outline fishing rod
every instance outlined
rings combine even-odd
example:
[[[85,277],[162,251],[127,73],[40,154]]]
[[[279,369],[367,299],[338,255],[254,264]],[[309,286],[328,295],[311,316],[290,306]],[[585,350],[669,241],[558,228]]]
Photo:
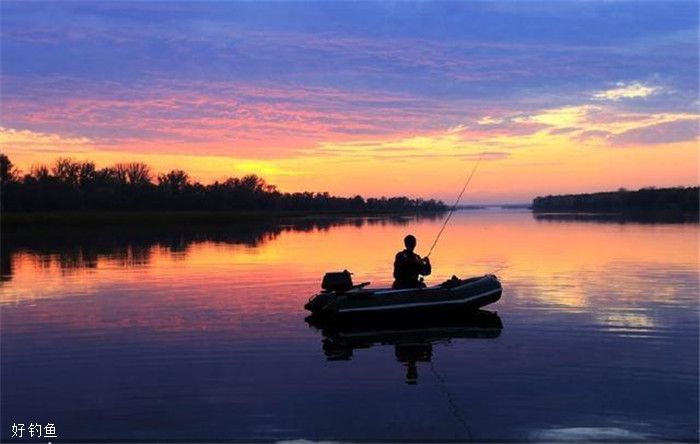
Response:
[[[427,258],[429,257],[441,236],[447,224],[451,218],[453,213],[460,201],[476,170],[482,158],[483,153],[479,155],[479,156],[469,176],[450,211],[436,237],[426,257]]]

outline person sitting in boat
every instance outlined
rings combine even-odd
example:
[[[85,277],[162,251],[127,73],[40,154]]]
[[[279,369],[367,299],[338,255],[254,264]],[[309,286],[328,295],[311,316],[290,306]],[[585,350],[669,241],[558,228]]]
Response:
[[[416,238],[409,234],[404,239],[405,249],[396,254],[394,264],[394,270],[393,275],[395,280],[392,287],[396,289],[401,288],[419,288],[426,286],[419,277],[421,275],[426,276],[431,274],[431,265],[428,257],[422,258],[414,252],[416,245]]]

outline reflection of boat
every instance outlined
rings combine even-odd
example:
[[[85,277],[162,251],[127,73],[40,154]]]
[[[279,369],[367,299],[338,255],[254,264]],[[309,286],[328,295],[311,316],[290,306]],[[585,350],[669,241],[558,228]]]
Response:
[[[498,337],[503,326],[500,317],[494,312],[476,310],[466,315],[457,313],[451,315],[410,320],[389,319],[380,323],[352,320],[347,318],[331,320],[327,317],[309,316],[305,320],[323,333],[323,351],[329,361],[350,360],[354,350],[369,348],[382,345],[394,345],[396,360],[407,365],[406,383],[413,384],[417,381],[417,362],[429,362],[432,358],[432,344],[440,342],[451,341],[452,339],[467,338],[489,339]]]
[[[349,273],[345,272],[346,282],[336,287],[323,287],[328,289],[313,296],[304,307],[315,314],[338,316],[361,315],[365,317],[371,315],[391,316],[421,315],[445,313],[474,310],[499,300],[502,292],[501,284],[493,274],[462,280],[454,278],[439,285],[424,288],[396,289],[385,288],[371,289],[365,288],[365,284],[353,286],[349,277]],[[334,273],[342,278],[343,273]]]

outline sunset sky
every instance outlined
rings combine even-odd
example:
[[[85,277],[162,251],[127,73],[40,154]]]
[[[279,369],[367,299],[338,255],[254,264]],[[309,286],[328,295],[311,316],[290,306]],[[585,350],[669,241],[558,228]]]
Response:
[[[2,1],[1,6],[2,39],[0,148],[22,170],[63,157],[95,160],[99,167],[122,161],[144,161],[160,172],[182,167],[204,183],[256,172],[284,191],[326,191],[341,195],[405,195],[453,200],[478,157],[483,159],[465,197],[466,203],[527,202],[537,195],[628,188],[698,184],[698,5],[697,1],[418,2],[93,2],[63,1],[50,3]]]

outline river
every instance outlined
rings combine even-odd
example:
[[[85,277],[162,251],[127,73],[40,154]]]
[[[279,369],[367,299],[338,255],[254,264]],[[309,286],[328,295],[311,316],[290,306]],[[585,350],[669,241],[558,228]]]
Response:
[[[418,237],[417,252],[425,254],[442,222],[441,218],[386,218],[308,219],[283,225],[276,224],[146,227],[19,229],[3,232],[1,303],[2,441],[12,440],[12,424],[55,423],[57,440],[236,441],[307,439],[312,440],[397,440],[552,441],[590,439],[622,441],[698,440],[698,248],[699,224],[620,223],[570,219],[538,219],[525,210],[477,210],[457,212],[431,256],[434,271],[427,284],[440,283],[454,274],[466,277],[495,272],[504,286],[501,300],[487,308],[503,327],[420,339],[396,337],[340,346],[304,320],[303,304],[319,287],[323,272],[350,269],[356,282],[369,281],[378,286],[391,284],[392,260],[407,232]]]

